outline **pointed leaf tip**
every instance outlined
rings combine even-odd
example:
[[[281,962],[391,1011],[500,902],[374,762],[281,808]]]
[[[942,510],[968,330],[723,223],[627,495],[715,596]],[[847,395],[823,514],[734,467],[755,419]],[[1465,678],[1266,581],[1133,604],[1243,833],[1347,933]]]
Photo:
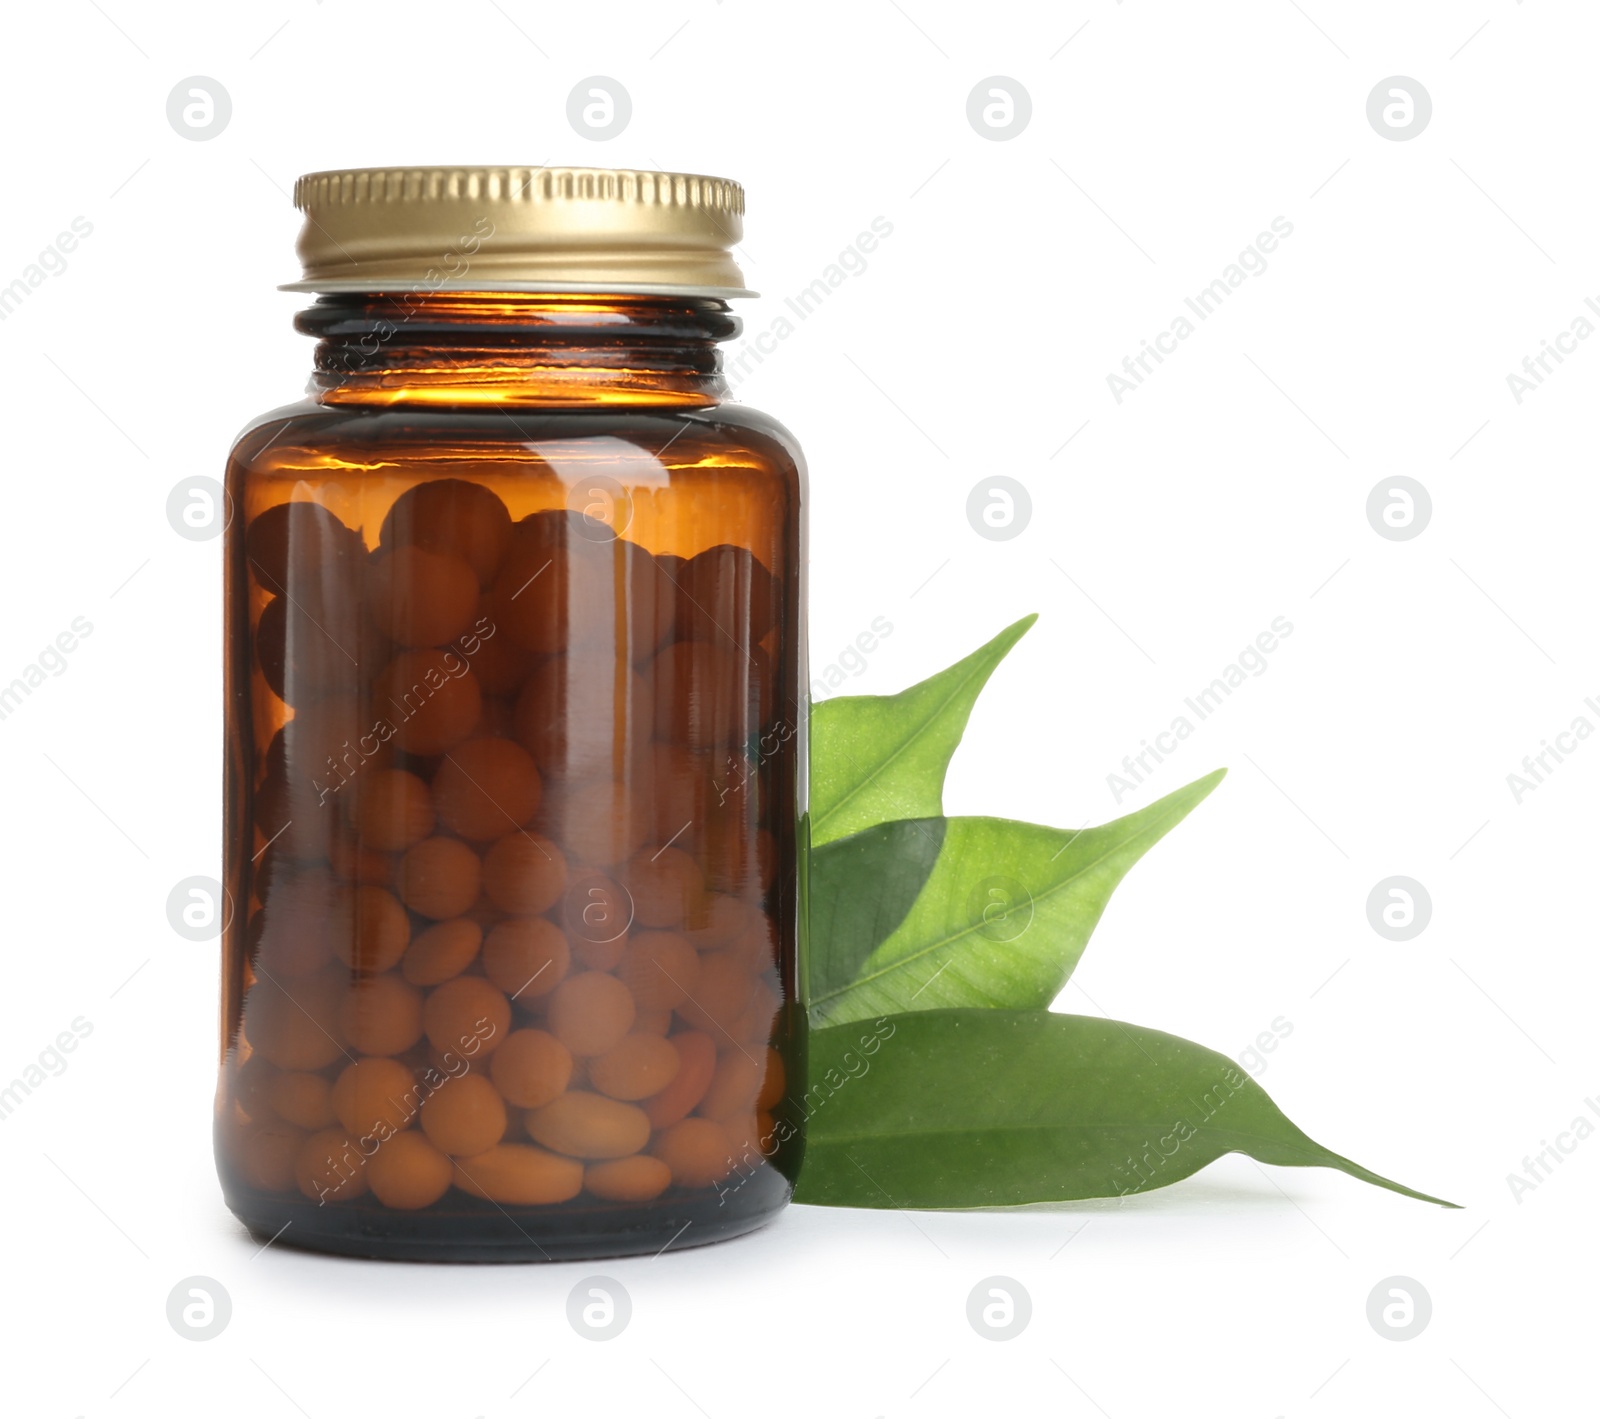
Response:
[[[806,1106],[810,1129],[795,1200],[832,1206],[967,1208],[1131,1195],[1177,1183],[1233,1151],[1273,1166],[1331,1168],[1408,1197],[1448,1207],[1455,1205],[1385,1178],[1319,1145],[1286,1117],[1256,1081],[1225,1055],[1164,1032],[1097,1017],[977,1008],[894,1015],[813,1032]]]
[[[811,716],[811,782],[810,827],[813,848],[888,821],[941,816],[944,778],[977,697],[1000,662],[1038,618],[1031,612],[953,665],[893,696],[837,696],[814,707]]]
[[[853,979],[812,980],[812,1023],[834,1025],[896,1012],[974,1006],[1021,1009],[1049,1005],[1071,976],[1116,887],[1139,860],[1209,795],[1226,771],[1217,770],[1109,824],[1070,831],[998,818],[960,817],[947,819],[937,858],[910,907],[865,957]],[[872,879],[855,879],[851,912],[870,913],[877,888]]]

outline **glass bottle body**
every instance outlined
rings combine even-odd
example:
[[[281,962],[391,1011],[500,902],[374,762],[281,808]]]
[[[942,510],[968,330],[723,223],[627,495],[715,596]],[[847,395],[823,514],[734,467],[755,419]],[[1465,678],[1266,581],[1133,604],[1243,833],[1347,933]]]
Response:
[[[358,1255],[465,1260],[611,1255],[732,1236],[766,1220],[787,1201],[802,1141],[790,1086],[804,1075],[796,960],[803,919],[797,872],[803,805],[803,464],[791,437],[766,417],[722,402],[714,346],[733,326],[716,302],[463,298],[326,300],[301,320],[321,340],[312,402],[263,417],[236,443],[228,472],[226,885],[234,908],[224,934],[223,1057],[216,1118],[219,1166],[229,1206],[256,1232]]]

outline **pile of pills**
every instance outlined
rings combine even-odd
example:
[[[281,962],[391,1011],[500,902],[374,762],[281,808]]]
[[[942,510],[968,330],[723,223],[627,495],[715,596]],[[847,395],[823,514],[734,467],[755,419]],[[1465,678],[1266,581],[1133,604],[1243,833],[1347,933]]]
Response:
[[[453,1189],[503,1205],[559,1204],[579,1196],[638,1204],[674,1188],[720,1187],[772,1154],[785,1068],[772,1042],[782,998],[779,923],[769,910],[794,770],[792,731],[779,706],[773,651],[782,632],[782,586],[748,549],[723,543],[684,559],[650,551],[562,508],[514,521],[494,490],[453,477],[413,486],[387,512],[375,547],[319,503],[294,501],[259,511],[246,532],[258,707],[282,701],[288,717],[259,751],[249,799],[255,834],[241,1024],[225,1078],[224,1152],[244,1185],[334,1204],[365,1196],[390,1209],[427,1208]]]

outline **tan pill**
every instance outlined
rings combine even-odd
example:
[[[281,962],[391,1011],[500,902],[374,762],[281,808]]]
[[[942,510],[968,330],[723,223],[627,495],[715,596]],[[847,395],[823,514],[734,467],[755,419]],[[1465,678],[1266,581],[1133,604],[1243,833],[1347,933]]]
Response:
[[[757,828],[752,832],[748,824],[736,818],[713,818],[700,836],[700,850],[708,881],[716,891],[758,899],[770,890],[775,877],[777,861],[777,844],[772,834],[765,828]]]
[[[597,648],[567,656],[557,656],[542,664],[521,689],[514,711],[517,738],[531,752],[542,774],[571,781],[621,775],[650,741],[654,704],[649,682],[620,659]]]
[[[471,909],[479,896],[483,865],[472,848],[457,839],[436,836],[417,843],[407,850],[399,865],[397,880],[400,896],[407,906],[424,916],[437,920],[457,917]]]
[[[246,1037],[266,1062],[289,1071],[313,1071],[331,1064],[343,1054],[339,1031],[339,1008],[346,988],[347,972],[332,966],[313,975],[284,982],[264,978],[253,985],[245,999],[244,1022]]]
[[[366,1175],[373,1195],[385,1206],[400,1210],[413,1210],[430,1205],[447,1191],[452,1182],[453,1168],[449,1158],[420,1133],[410,1131],[395,1136],[382,1143],[368,1161]]]
[[[757,1100],[758,1107],[763,1110],[772,1110],[784,1096],[786,1081],[786,1071],[783,1058],[778,1050],[769,1046],[766,1052],[764,1074]]]
[[[769,1042],[775,1035],[781,1002],[778,992],[773,982],[764,977],[757,979],[750,1002],[730,1027],[729,1032],[733,1039],[754,1054],[755,1047]]]
[[[394,726],[393,747],[406,753],[422,756],[438,755],[467,737],[475,726],[482,708],[482,693],[466,659],[454,650],[413,650],[398,655],[376,678],[373,685],[373,712]]]
[[[429,992],[423,1007],[424,1030],[431,1044],[442,1053],[452,1052],[469,1060],[475,1060],[497,1048],[506,1035],[511,1019],[511,1008],[506,996],[487,980],[474,976],[458,976],[441,984]]]
[[[700,916],[685,927],[683,934],[699,951],[721,949],[730,946],[751,928],[754,910],[740,899],[723,893],[712,893],[707,896]]]
[[[662,1133],[652,1148],[652,1154],[669,1166],[674,1184],[685,1187],[704,1187],[719,1181],[731,1172],[734,1164],[732,1143],[724,1129],[714,1121],[693,1116],[673,1125]]]
[[[670,1168],[660,1160],[643,1154],[590,1164],[584,1168],[583,1189],[594,1196],[607,1200],[625,1202],[644,1202],[655,1198],[669,1186],[672,1180]]]
[[[365,704],[353,693],[337,693],[302,708],[274,736],[264,756],[264,776],[256,791],[252,817],[264,843],[272,842],[272,851],[294,859],[319,860],[325,858],[331,836],[342,820],[328,794],[331,771],[345,774],[387,767],[394,754],[389,745],[375,745],[378,752],[369,758],[362,743],[375,744],[369,732],[374,721]]]
[[[631,857],[623,870],[622,879],[632,898],[636,922],[641,926],[655,928],[676,928],[703,913],[706,892],[704,876],[699,865],[687,852],[672,846],[652,848],[647,846]]]
[[[751,909],[744,927],[725,950],[753,971],[774,970],[779,959],[778,928],[772,918],[759,910]]]
[[[485,934],[496,924],[505,919],[505,915],[494,903],[480,884],[480,893],[478,899],[464,916],[478,925]]]
[[[616,1045],[630,1030],[636,1014],[635,1000],[624,983],[614,976],[598,972],[584,972],[566,979],[551,996],[548,1017],[550,1030],[574,1055],[583,1056],[602,1054]]]
[[[722,645],[757,645],[782,618],[783,586],[761,560],[743,546],[724,543],[703,549],[674,570],[676,629],[680,640],[706,640]]]
[[[479,719],[466,743],[482,739],[508,739],[512,737],[512,708],[510,703],[501,693],[492,691],[484,684],[484,697]],[[483,681],[482,650],[473,657],[474,675]],[[505,831],[507,826],[503,818],[495,835]]]
[[[698,752],[740,743],[765,720],[765,699],[770,696],[769,679],[734,646],[712,641],[679,641],[665,647],[651,663],[650,674],[655,693],[654,727],[657,737]]]
[[[402,545],[373,557],[368,577],[368,604],[375,625],[394,642],[411,647],[443,646],[467,629],[476,612],[479,598],[478,579],[471,566],[461,558],[415,546]]]
[[[637,1011],[632,1033],[644,1035],[667,1036],[673,1021],[673,1013],[669,1008],[651,1010],[641,1009]]]
[[[764,1111],[756,1111],[719,1121],[729,1139],[731,1151],[739,1166],[748,1169],[773,1156],[778,1148],[777,1130],[771,1114]]]
[[[518,691],[541,662],[541,657],[525,651],[496,629],[493,635],[483,635],[478,628],[494,626],[493,598],[480,598],[477,616],[472,627],[453,644],[468,657],[483,694],[499,701],[491,722],[487,712],[474,733],[492,733],[499,737],[514,737],[513,702]],[[493,726],[485,730],[485,721]]]
[[[355,1139],[370,1147],[369,1138],[374,1140],[404,1129],[415,1120],[419,1102],[419,1093],[410,1068],[391,1058],[374,1057],[360,1059],[346,1066],[332,1086],[331,1101],[340,1125]]]
[[[313,501],[286,502],[266,509],[251,519],[246,536],[246,555],[252,572],[266,589],[280,594],[293,582],[297,588],[304,584],[317,585],[323,572],[342,572],[362,556],[361,536],[330,511]]]
[[[422,993],[392,971],[381,975],[361,978],[353,982],[341,1008],[340,1021],[345,1040],[356,1053],[374,1056],[390,1056],[403,1053],[422,1037]]]
[[[512,1031],[490,1059],[490,1074],[494,1085],[509,1104],[525,1108],[538,1108],[559,1097],[568,1086],[573,1070],[573,1058],[567,1047],[545,1030],[529,1028]]]
[[[483,938],[483,928],[469,917],[464,916],[438,922],[419,933],[411,940],[401,964],[401,972],[405,979],[415,985],[428,986],[439,984],[460,974],[477,958]]]
[[[287,1072],[275,1074],[266,1086],[267,1101],[280,1117],[300,1129],[314,1131],[334,1125],[337,1118],[331,1099],[331,1084],[322,1075],[308,1072]]]
[[[699,754],[677,745],[656,742],[649,747],[648,761],[651,838],[663,843],[677,841],[680,846],[695,826],[705,823],[716,798],[713,785],[726,761],[711,754]]]
[[[352,821],[364,847],[384,852],[399,852],[428,837],[434,826],[435,810],[428,785],[416,775],[399,769],[369,769],[355,782]]]
[[[651,817],[648,786],[638,781],[630,768],[625,767],[616,775],[609,773],[578,781],[553,781],[536,821],[539,829],[557,840],[573,862],[608,868],[629,858],[650,835]]]
[[[488,1079],[481,1074],[469,1073],[447,1081],[426,1097],[421,1110],[421,1127],[431,1143],[449,1155],[471,1155],[481,1153],[499,1142],[504,1136],[508,1121],[504,1101]]]
[[[332,923],[334,951],[343,964],[361,972],[376,973],[389,970],[399,962],[409,942],[411,925],[400,902],[389,890],[371,884],[341,888],[334,900]]]
[[[538,808],[542,794],[541,777],[532,757],[520,746],[505,738],[474,737],[448,751],[433,778],[433,794],[440,821],[451,831],[471,841],[490,841],[526,824]]]
[[[625,934],[608,941],[591,941],[579,936],[572,937],[572,947],[576,965],[581,969],[608,972],[612,971],[620,962],[626,950],[627,938]]]
[[[567,975],[571,962],[571,951],[565,934],[553,923],[542,917],[525,917],[503,921],[490,930],[483,947],[483,967],[486,977],[510,997],[526,1004],[550,994]]]
[[[471,567],[479,583],[488,585],[512,538],[512,520],[502,500],[488,487],[459,478],[442,478],[415,485],[400,495],[384,518],[380,532],[380,547],[388,551],[411,545],[462,559]]]
[[[680,1054],[679,1068],[670,1083],[657,1094],[644,1102],[643,1107],[653,1127],[663,1129],[675,1124],[686,1117],[701,1100],[712,1080],[717,1060],[716,1046],[709,1036],[697,1031],[686,1031],[670,1037],[668,1043]]]
[[[341,889],[327,870],[319,867],[295,873],[275,868],[271,874],[261,873],[256,880],[264,905],[248,924],[255,959],[266,974],[283,979],[306,976],[327,965],[333,959],[332,914]]]
[[[588,1078],[594,1089],[612,1099],[633,1102],[657,1094],[670,1083],[680,1067],[680,1053],[661,1035],[631,1033],[610,1050],[587,1061]]]
[[[496,628],[496,638],[504,638],[522,650],[541,658],[564,649],[568,638],[565,596],[566,559],[560,547],[550,545],[552,538],[530,538],[520,522],[513,527],[511,544],[499,567],[487,601],[486,615]]]
[[[573,534],[566,510],[554,509],[531,514],[514,525],[511,544],[496,574],[492,615],[495,624],[517,644],[540,655],[606,636],[614,626],[613,570],[605,549]]]
[[[538,833],[522,830],[510,833],[496,841],[484,858],[482,883],[493,903],[502,910],[513,914],[533,916],[545,912],[559,900],[566,884],[567,868],[565,856],[555,844]]]
[[[328,847],[329,864],[335,877],[345,882],[388,887],[392,885],[395,861],[391,854],[362,844],[353,828],[340,824],[331,831]]]
[[[268,688],[299,710],[373,672],[393,650],[384,634],[363,608],[354,576],[336,575],[330,578],[316,577],[314,585],[301,584],[265,604],[254,630],[257,661]]]
[[[581,868],[570,875],[557,918],[568,935],[575,959],[584,969],[612,970],[621,958],[634,917],[632,900],[615,879],[595,868]]]
[[[680,1006],[691,996],[698,996],[702,962],[700,956],[681,934],[662,931],[638,932],[631,938],[617,967],[617,976],[627,986],[638,1006],[645,1010],[669,1009]]]
[[[483,941],[483,973],[511,998],[528,1007],[550,994],[565,978],[573,962],[573,953],[561,927],[543,917],[512,917],[493,926]]]
[[[764,1072],[764,1063],[736,1048],[727,1050],[719,1059],[711,1081],[696,1111],[705,1117],[721,1121],[753,1115]]]
[[[454,1178],[455,1185],[472,1195],[504,1204],[543,1205],[564,1202],[577,1195],[582,1186],[583,1168],[580,1162],[529,1145],[501,1144],[476,1155],[455,1159]]]
[[[278,1115],[270,1099],[271,1088],[282,1074],[257,1050],[241,1060],[236,1060],[230,1072],[230,1094],[236,1105],[252,1120],[272,1119]]]
[[[639,1152],[648,1142],[651,1130],[649,1120],[640,1108],[594,1093],[570,1090],[542,1107],[530,1111],[524,1120],[528,1132],[534,1141],[560,1154],[585,1159],[612,1159]]]
[[[757,981],[743,963],[724,952],[712,952],[700,958],[700,972],[690,995],[675,1007],[679,1015],[692,1026],[708,1031],[725,1042],[741,1015],[754,999]]]
[[[300,1145],[295,1164],[295,1180],[303,1194],[314,1201],[327,1202],[347,1201],[360,1196],[367,1190],[366,1158],[347,1133],[338,1127],[312,1133]]]

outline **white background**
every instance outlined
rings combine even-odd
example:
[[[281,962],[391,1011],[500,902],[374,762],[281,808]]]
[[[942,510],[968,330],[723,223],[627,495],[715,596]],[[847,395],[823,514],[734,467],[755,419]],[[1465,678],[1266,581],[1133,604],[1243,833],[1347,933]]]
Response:
[[[1593,811],[1600,743],[1588,740],[1518,804],[1505,777],[1600,694],[1592,626],[1596,340],[1587,341],[1519,404],[1505,378],[1600,296],[1595,178],[1597,15],[1579,3],[1168,3],[764,5],[270,2],[222,6],[75,0],[8,8],[0,113],[10,134],[0,286],[82,215],[94,231],[0,326],[7,413],[0,681],[10,682],[78,615],[94,630],[0,728],[7,902],[0,1077],[20,1072],[80,1015],[93,1033],[0,1127],[7,1231],[0,1400],[15,1415],[430,1415],[833,1413],[840,1419],[1014,1411],[1076,1415],[1534,1415],[1590,1403],[1598,1140],[1587,1140],[1519,1201],[1506,1180],[1598,1097]],[[1231,776],[1122,886],[1059,1007],[1139,1021],[1238,1055],[1279,1016],[1293,1025],[1259,1079],[1319,1141],[1467,1209],[1444,1212],[1321,1171],[1265,1170],[1240,1157],[1137,1201],[966,1215],[794,1209],[753,1238],[653,1259],[519,1268],[411,1267],[327,1260],[251,1242],[223,1208],[209,1155],[218,963],[167,925],[167,892],[220,861],[219,543],[181,540],[165,517],[173,485],[220,469],[238,427],[303,387],[311,346],[291,332],[295,174],[323,167],[477,162],[658,166],[736,176],[748,187],[746,328],[760,332],[878,215],[894,234],[738,388],[800,437],[812,466],[811,654],[817,673],[879,615],[894,626],[850,688],[890,693],[934,671],[1031,609],[1042,618],[990,684],[952,771],[946,807],[1072,825],[1109,819],[1221,764]],[[1106,777],[1279,615],[1294,634],[1145,784],[1116,804]],[[1280,215],[1294,230],[1243,288],[1119,405],[1105,379]],[[978,537],[964,512],[974,483],[1003,472],[1029,489],[1033,520],[1009,542]],[[1434,914],[1414,941],[1388,942],[1367,924],[1368,891],[1394,873],[1425,884]],[[227,1288],[232,1322],[205,1344],[179,1338],[164,1311],[175,1282],[201,1273]],[[567,1292],[598,1271],[632,1293],[628,1330],[600,1345],[568,1326]],[[634,117],[614,141],[586,141],[566,121],[567,93],[592,74],[626,86]],[[986,1341],[966,1321],[968,1291],[997,1273],[1027,1288],[1033,1320],[1014,1341]],[[1391,542],[1367,523],[1368,491],[1395,474],[1419,479],[1434,508],[1421,536]],[[185,141],[166,121],[167,94],[192,74],[227,88],[232,122],[211,141]],[[1368,91],[1394,74],[1426,86],[1434,115],[1418,137],[1389,142],[1366,119]],[[1006,142],[980,137],[965,115],[973,86],[998,74],[1028,89],[1032,122]],[[1368,1292],[1398,1274],[1432,1296],[1428,1329],[1397,1343],[1368,1325]]]

